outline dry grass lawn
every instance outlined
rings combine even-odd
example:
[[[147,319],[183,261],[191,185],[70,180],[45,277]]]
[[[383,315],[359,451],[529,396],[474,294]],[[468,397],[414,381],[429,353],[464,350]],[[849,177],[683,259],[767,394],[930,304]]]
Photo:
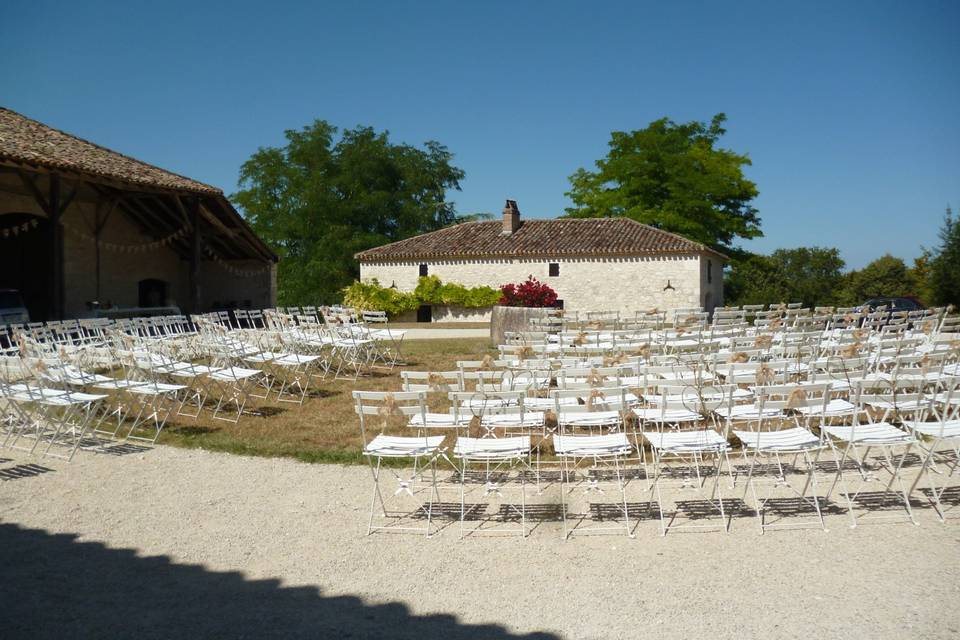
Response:
[[[401,388],[400,370],[442,371],[455,369],[456,360],[481,359],[486,353],[493,353],[487,339],[414,340],[403,345],[407,366],[391,369],[374,369],[373,373],[356,380],[333,380],[331,376],[312,391],[302,406],[290,403],[267,402],[254,400],[249,407],[252,411],[242,416],[237,424],[212,419],[209,410],[204,410],[197,419],[172,417],[158,442],[165,444],[249,455],[290,457],[309,462],[361,462],[360,450],[362,446],[358,420],[353,408],[351,393],[354,389],[396,391]]]

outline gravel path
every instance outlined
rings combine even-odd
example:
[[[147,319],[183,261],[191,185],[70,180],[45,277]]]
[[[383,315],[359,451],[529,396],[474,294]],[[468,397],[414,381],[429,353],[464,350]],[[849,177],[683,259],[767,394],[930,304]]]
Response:
[[[474,538],[460,541],[455,526],[430,539],[390,534],[362,536],[370,484],[367,468],[326,466],[160,447],[121,455],[81,453],[71,465],[0,450],[0,589],[0,634],[5,638],[121,637],[490,638],[631,638],[655,634],[658,638],[823,637],[863,638],[956,637],[960,628],[955,608],[960,591],[960,525],[941,525],[927,509],[920,512],[921,527],[901,523],[865,525],[851,531],[842,516],[829,516],[830,531],[794,530],[758,535],[753,519],[736,519],[731,533],[678,533],[659,538],[655,522],[642,522],[633,541],[621,536],[585,537],[561,543],[557,523],[544,524],[527,538]]]

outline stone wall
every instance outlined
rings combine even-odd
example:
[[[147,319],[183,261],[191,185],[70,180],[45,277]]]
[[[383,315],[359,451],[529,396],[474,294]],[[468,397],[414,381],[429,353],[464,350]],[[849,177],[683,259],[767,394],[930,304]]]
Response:
[[[511,258],[382,263],[373,262],[361,264],[361,280],[376,278],[384,287],[395,283],[399,290],[412,291],[417,284],[420,264],[428,264],[428,275],[435,275],[445,282],[455,282],[468,286],[486,285],[496,287],[509,283],[519,283],[532,275],[556,290],[566,309],[576,311],[614,310],[629,314],[654,307],[664,309],[703,306],[709,291],[715,306],[722,300],[722,264],[719,257],[705,255],[663,255],[654,257]],[[706,284],[708,258],[713,264],[713,283]],[[559,275],[551,278],[548,267],[550,263],[559,263]],[[663,290],[669,282],[672,289]]]
[[[439,322],[452,323],[461,322],[465,323],[480,322],[489,322],[491,317],[492,307],[480,308],[466,308],[458,306],[432,305],[432,313],[431,311],[432,322]],[[397,322],[417,322],[417,311],[411,311],[398,316],[392,319]]]

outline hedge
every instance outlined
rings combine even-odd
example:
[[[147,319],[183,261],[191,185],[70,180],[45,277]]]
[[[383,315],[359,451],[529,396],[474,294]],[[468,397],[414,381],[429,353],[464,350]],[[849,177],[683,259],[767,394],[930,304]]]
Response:
[[[458,306],[466,308],[485,308],[497,304],[502,293],[497,289],[487,286],[469,288],[457,283],[442,283],[437,276],[425,276],[419,278],[417,288],[412,292],[403,292],[393,288],[383,286],[375,279],[365,282],[354,282],[343,290],[345,304],[360,310],[376,310],[383,311],[392,316],[416,310],[422,305],[437,305]]]

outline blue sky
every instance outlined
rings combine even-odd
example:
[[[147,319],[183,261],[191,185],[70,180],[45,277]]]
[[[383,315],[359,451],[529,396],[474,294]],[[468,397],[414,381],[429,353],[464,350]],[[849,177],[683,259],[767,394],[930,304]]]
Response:
[[[765,237],[743,245],[756,252],[803,245],[837,246],[851,267],[858,267],[887,251],[910,260],[933,243],[946,205],[960,208],[960,2],[759,2],[755,3],[523,2],[162,2],[74,3],[14,0],[6,4],[0,30],[0,104],[109,147],[234,192],[240,165],[257,147],[283,144],[282,132],[321,117],[342,128],[363,124],[389,130],[394,140],[417,144],[432,138],[449,146],[467,175],[461,193],[451,194],[460,212],[499,211],[506,197],[517,198],[524,216],[551,217],[564,212],[569,174],[604,155],[610,131],[641,128],[658,117],[706,120],[720,110],[729,116],[724,146],[750,154]]]

